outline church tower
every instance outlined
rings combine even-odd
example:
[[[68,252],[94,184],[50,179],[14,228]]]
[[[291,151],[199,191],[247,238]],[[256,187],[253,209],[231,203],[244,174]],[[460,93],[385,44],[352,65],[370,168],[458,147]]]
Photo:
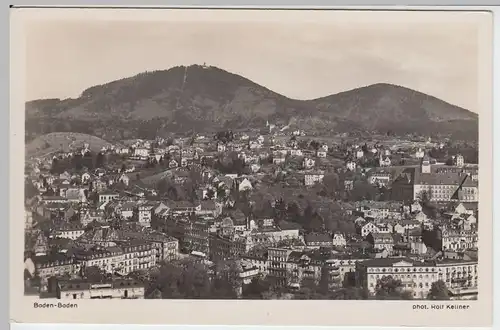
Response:
[[[421,165],[421,173],[431,173],[431,165],[429,157],[426,155],[422,158]]]

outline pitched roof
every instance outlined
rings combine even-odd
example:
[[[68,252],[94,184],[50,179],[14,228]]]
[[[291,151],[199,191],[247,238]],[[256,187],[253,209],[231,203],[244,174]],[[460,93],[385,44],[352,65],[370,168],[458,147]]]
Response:
[[[378,239],[389,239],[393,240],[394,238],[391,233],[372,233],[368,234],[371,235],[375,240]]]
[[[202,210],[212,210],[216,208],[216,204],[215,201],[211,200],[204,200],[202,201],[201,202],[201,206]]]
[[[365,266],[368,267],[392,267],[396,264],[403,262],[405,262],[413,265],[409,267],[418,266],[431,266],[431,264],[414,260],[413,260],[409,258],[378,258],[376,259],[372,259],[361,261],[360,264]]]
[[[306,234],[304,238],[306,242],[332,242],[332,238],[329,234],[323,233],[308,233],[310,234]]]
[[[58,231],[67,231],[82,230],[83,228],[81,224],[79,223],[74,223],[62,222],[64,223],[60,223],[55,229]]]
[[[459,173],[421,173],[420,169],[415,169],[414,179],[413,183],[417,185],[459,185],[464,179],[464,175]]]
[[[101,192],[100,191],[99,196],[106,195],[119,195],[119,193],[111,190],[105,190]]]
[[[118,240],[120,239],[120,235],[118,231],[107,226],[102,226],[104,227],[98,227],[91,230],[83,234],[78,240],[79,241],[98,242]]]

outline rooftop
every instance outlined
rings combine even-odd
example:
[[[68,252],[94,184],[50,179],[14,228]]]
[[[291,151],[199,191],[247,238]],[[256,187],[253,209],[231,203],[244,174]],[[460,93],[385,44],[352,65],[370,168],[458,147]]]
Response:
[[[432,266],[432,263],[419,261],[408,258],[379,258],[375,259],[371,259],[360,262],[361,265],[368,267],[386,267],[403,266],[407,266],[411,267],[416,266]]]
[[[108,285],[113,288],[123,288],[142,287],[145,285],[141,281],[133,279],[117,279],[113,280],[110,280],[102,282],[93,282],[85,280],[72,280],[58,281],[59,287],[61,291],[67,291],[90,290],[94,285],[103,286]]]

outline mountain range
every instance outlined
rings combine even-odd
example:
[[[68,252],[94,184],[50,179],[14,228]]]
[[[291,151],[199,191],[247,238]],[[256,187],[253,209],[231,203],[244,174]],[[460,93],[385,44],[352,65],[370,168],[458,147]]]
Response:
[[[70,131],[91,134],[107,140],[134,138],[148,138],[158,134],[173,132],[211,132],[224,129],[255,128],[264,127],[267,121],[278,125],[326,134],[359,131],[385,133],[389,131],[397,135],[412,133],[423,135],[441,134],[477,140],[478,130],[478,115],[460,107],[447,103],[432,96],[400,86],[382,83],[359,88],[311,100],[295,100],[274,92],[243,77],[215,67],[193,65],[188,67],[180,66],[166,70],[149,72],[86,89],[78,98],[61,100],[57,99],[34,100],[26,103],[26,139],[52,132]]]

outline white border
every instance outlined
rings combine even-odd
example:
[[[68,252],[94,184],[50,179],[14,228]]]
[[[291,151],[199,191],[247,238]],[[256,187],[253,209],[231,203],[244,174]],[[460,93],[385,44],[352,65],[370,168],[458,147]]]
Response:
[[[128,329],[135,329],[138,327],[154,327],[157,325],[82,325],[78,325],[74,324],[70,325],[58,324],[12,324],[13,329],[55,329],[70,326],[74,328],[84,329],[81,327],[96,327],[110,329],[118,327],[128,327]],[[495,41],[499,41],[500,29],[500,21],[497,16],[500,12],[499,8],[482,6],[478,7],[474,6],[462,7],[446,7],[438,7],[438,9],[446,10],[488,10],[493,12],[495,16],[494,23],[494,31]],[[496,42],[494,46],[494,58],[495,62],[494,69],[494,91],[498,90],[497,86],[499,86],[500,65],[498,63],[500,60],[500,42]],[[403,7],[405,6],[379,7],[373,8],[373,6],[357,6],[353,9],[375,9],[379,10],[386,9],[416,9],[435,10],[435,7]],[[500,111],[499,107],[500,97],[498,93],[494,94],[494,109]],[[495,174],[494,195],[494,199],[497,195],[497,190],[500,185],[500,181]],[[495,115],[493,118],[495,126],[499,126],[499,123]],[[331,6],[327,8],[341,9],[346,7],[336,6]],[[309,8],[315,8],[322,9],[326,7],[322,6],[310,6]],[[500,312],[500,308],[494,303],[494,310]],[[294,8],[303,8],[306,6],[287,6]],[[496,243],[494,239],[494,254],[497,250]],[[500,156],[496,155],[493,160],[500,160]],[[498,233],[498,226],[494,226],[493,229]],[[182,326],[169,326],[169,328],[179,328]],[[243,6],[247,8],[253,8],[259,6]],[[254,327],[240,327],[242,329],[249,329]],[[494,128],[494,136],[499,134]],[[494,265],[495,273],[497,272],[496,262]],[[364,328],[352,327],[355,329],[366,329]],[[494,285],[494,292],[496,293],[497,289]],[[300,327],[302,329],[311,327]],[[495,237],[500,237],[500,235],[495,235]],[[496,143],[493,144],[495,149]],[[222,328],[217,326],[217,329]]]

